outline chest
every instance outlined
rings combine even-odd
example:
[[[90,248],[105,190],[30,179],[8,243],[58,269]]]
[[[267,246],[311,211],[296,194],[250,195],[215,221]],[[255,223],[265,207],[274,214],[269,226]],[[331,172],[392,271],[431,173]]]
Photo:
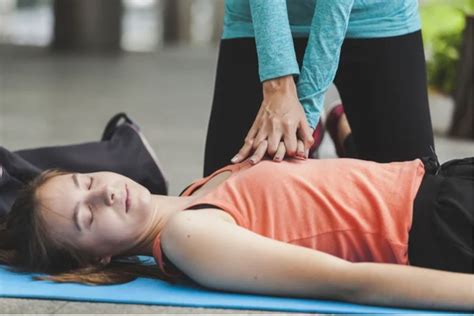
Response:
[[[232,173],[231,171],[225,171],[218,174],[204,184],[193,190],[193,192],[188,196],[192,196],[198,198],[208,193],[230,177]]]
[[[232,172],[230,171],[225,171],[218,174],[211,179],[207,182],[196,189],[189,195],[194,198],[194,201],[210,192],[231,176]],[[216,208],[206,208],[204,209],[195,210],[195,212],[199,212],[207,215],[216,216],[226,221],[231,223],[236,224],[234,218],[226,212],[220,209]]]

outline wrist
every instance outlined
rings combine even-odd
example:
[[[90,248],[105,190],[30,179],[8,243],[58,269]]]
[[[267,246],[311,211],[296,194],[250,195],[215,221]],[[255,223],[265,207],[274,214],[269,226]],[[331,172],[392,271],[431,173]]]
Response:
[[[265,94],[279,92],[295,92],[296,88],[294,80],[292,75],[288,75],[286,76],[280,77],[264,81],[262,85],[263,87],[263,93]]]

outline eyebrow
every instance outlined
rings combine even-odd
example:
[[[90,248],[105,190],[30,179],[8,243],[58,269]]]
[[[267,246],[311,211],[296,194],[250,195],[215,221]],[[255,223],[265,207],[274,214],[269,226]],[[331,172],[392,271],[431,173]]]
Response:
[[[77,173],[73,173],[75,174],[72,174],[72,177],[76,187],[79,188],[80,188],[78,177]]]
[[[74,208],[73,215],[73,220],[76,227],[79,231],[82,231],[81,226],[80,228],[78,217],[79,203],[78,202]],[[80,188],[79,182],[77,177],[77,173],[74,173],[72,176],[73,182],[74,182],[76,187],[79,188]]]

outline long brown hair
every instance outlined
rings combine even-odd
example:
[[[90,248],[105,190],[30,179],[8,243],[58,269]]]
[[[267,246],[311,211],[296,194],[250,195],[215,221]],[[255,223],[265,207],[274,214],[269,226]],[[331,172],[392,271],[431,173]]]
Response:
[[[39,203],[36,194],[39,188],[52,178],[61,175],[70,173],[56,168],[42,173],[25,186],[20,192],[9,213],[0,219],[0,264],[7,264],[11,271],[18,272],[43,273],[48,275],[32,277],[36,280],[48,280],[58,282],[72,282],[93,285],[126,283],[132,281],[138,277],[156,278],[175,283],[176,279],[172,279],[162,273],[156,264],[147,264],[137,256],[121,256],[113,257],[109,264],[101,264],[93,260],[71,245],[64,244],[54,238],[48,231],[43,220],[38,211]]]

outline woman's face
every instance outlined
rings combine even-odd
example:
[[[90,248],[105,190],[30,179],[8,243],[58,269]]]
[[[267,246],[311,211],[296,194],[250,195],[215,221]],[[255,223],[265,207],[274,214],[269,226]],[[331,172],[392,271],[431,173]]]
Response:
[[[39,209],[46,223],[47,228],[56,240],[69,243],[76,246],[83,251],[96,258],[120,254],[134,246],[143,236],[145,224],[150,221],[154,210],[150,192],[143,186],[124,176],[109,171],[84,174],[77,173],[55,176],[42,185],[37,192],[37,198],[40,203]]]

